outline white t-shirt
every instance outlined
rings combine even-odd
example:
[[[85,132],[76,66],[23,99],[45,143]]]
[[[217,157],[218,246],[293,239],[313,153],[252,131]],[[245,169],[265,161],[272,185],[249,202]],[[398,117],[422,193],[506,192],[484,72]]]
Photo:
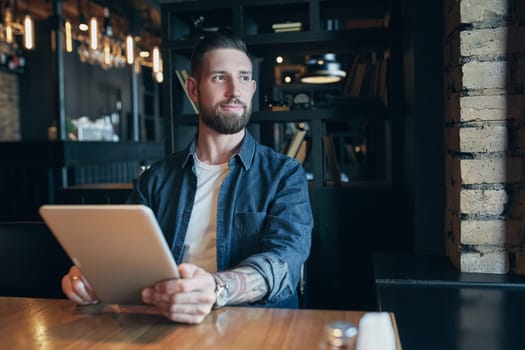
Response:
[[[183,260],[199,266],[209,272],[217,272],[216,241],[217,205],[218,196],[221,185],[229,170],[228,163],[217,165],[211,165],[202,162],[195,157],[195,164],[197,179],[197,189],[194,203],[185,240],[185,244],[186,248]]]

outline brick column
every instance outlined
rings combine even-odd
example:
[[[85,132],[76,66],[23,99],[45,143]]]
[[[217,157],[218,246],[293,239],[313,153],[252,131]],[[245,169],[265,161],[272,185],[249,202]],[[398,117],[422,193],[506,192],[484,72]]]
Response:
[[[0,71],[0,141],[15,141],[20,140],[20,128],[19,105],[18,78],[16,74]]]
[[[525,237],[524,233],[525,189],[523,182],[525,150],[525,26],[525,3],[521,0],[445,0],[445,77],[446,81],[445,138],[447,199],[446,218],[446,251],[451,261],[461,272],[510,273],[525,274]]]

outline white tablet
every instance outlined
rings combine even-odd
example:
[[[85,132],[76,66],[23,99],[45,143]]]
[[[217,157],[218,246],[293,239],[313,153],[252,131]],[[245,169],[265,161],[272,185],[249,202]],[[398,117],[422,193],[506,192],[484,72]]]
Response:
[[[106,303],[123,304],[141,304],[141,292],[143,288],[150,286],[159,281],[178,277],[178,269],[155,217],[151,209],[142,205],[44,205],[39,209],[40,214],[74,264],[78,267],[91,285],[99,300]]]

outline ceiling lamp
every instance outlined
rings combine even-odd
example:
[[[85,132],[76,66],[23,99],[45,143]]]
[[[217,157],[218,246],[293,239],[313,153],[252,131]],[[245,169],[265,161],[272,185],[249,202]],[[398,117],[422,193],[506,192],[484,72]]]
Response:
[[[336,56],[332,53],[328,53],[321,56],[312,56],[307,61],[307,72],[301,78],[301,82],[307,84],[323,84],[336,83],[342,80],[346,76],[346,72],[342,70],[340,63],[336,61]]]

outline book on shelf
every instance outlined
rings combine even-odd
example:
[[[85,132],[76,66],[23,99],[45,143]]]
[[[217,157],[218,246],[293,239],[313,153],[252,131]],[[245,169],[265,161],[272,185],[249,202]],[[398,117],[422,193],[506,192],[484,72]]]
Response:
[[[374,59],[373,53],[367,61],[363,79],[361,83],[361,88],[358,96],[374,96],[377,90],[375,84],[378,82],[375,78],[375,71],[378,65],[377,59]]]
[[[381,65],[379,73],[378,81],[377,94],[382,100],[383,104],[386,106],[388,105],[387,92],[387,73],[388,61],[390,57],[390,52],[386,50],[381,61]]]
[[[175,73],[187,98],[189,102],[192,107],[193,111],[197,114],[199,113],[198,107],[196,103],[190,98],[188,91],[187,91],[185,86],[185,82],[189,75],[185,69],[179,70],[175,69]]]
[[[377,96],[377,91],[379,74],[380,62],[375,51],[371,51],[368,69],[365,80],[363,84],[363,89],[364,89],[362,94],[368,96]]]
[[[359,60],[360,56],[359,54],[355,54],[351,63],[347,71],[347,73],[343,86],[341,93],[341,95],[348,95],[352,82],[353,81]]]
[[[390,27],[390,25],[391,17],[390,12],[386,12],[383,19],[383,26],[386,28]]]
[[[359,62],[358,62],[354,75],[352,82],[350,93],[350,96],[360,96],[361,92],[361,88],[364,80],[366,71],[367,69],[367,62],[363,60]]]
[[[307,133],[307,130],[299,129],[295,132],[295,133],[291,141],[287,151],[287,154],[289,157],[296,158],[297,154],[300,149],[301,145],[303,142]]]
[[[180,71],[182,76],[184,79],[185,82],[189,77],[189,73],[184,69],[183,69]]]
[[[292,32],[301,31],[302,29],[301,27],[297,27],[295,28],[288,28],[278,29],[274,29],[275,34],[276,33],[283,32]]]
[[[299,28],[299,29],[302,28],[302,22],[284,22],[280,23],[276,23],[272,24],[272,29],[275,30],[289,29],[292,28],[292,29]]]
[[[281,23],[276,23],[272,24],[272,28],[275,33],[283,32],[300,31],[302,30],[302,23],[300,22],[285,22]]]
[[[307,157],[309,151],[310,145],[310,141],[306,138],[304,138],[300,145],[300,146],[295,157],[301,164],[303,164]]]
[[[323,138],[323,142],[328,164],[328,168],[332,182],[336,185],[341,185],[341,174],[337,158],[334,144],[333,139],[330,135],[324,135]]]

